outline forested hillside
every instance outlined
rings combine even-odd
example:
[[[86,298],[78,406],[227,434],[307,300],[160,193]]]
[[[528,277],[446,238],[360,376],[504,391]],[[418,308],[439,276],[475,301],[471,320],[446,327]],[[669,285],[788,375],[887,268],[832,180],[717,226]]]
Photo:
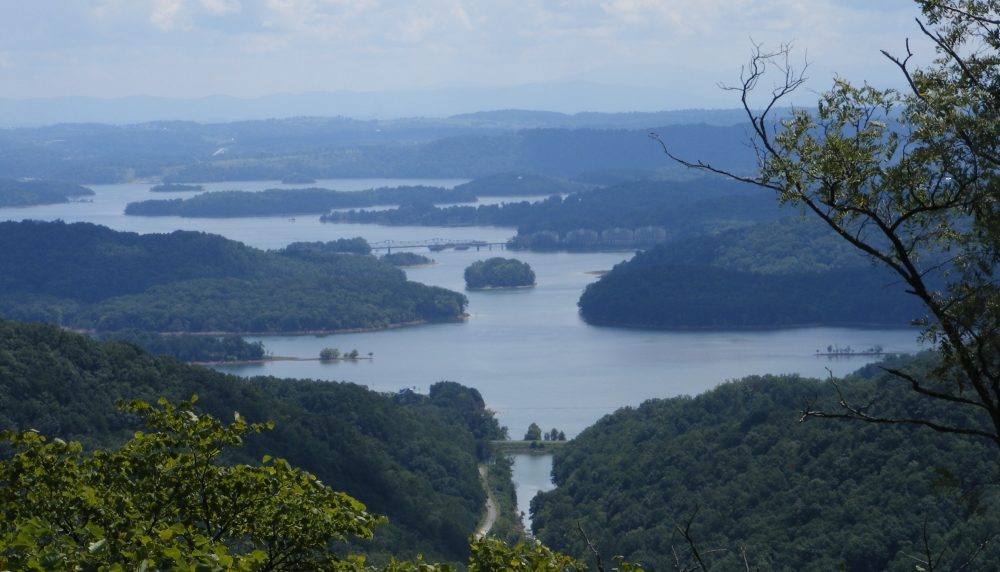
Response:
[[[597,325],[660,328],[786,327],[807,325],[850,326],[905,326],[924,312],[916,299],[907,294],[890,271],[876,267],[819,223],[797,219],[787,219],[661,245],[618,265],[598,281],[587,286],[579,301],[581,316],[589,323]]]
[[[0,243],[19,246],[0,251],[0,315],[11,319],[52,322],[70,327],[105,331],[128,330],[187,332],[285,332],[385,327],[419,321],[455,319],[461,315],[467,300],[460,294],[407,281],[403,272],[370,256],[331,253],[308,257],[261,251],[215,235],[180,231],[165,235],[125,233],[86,223],[71,224],[28,221],[0,223]]]
[[[771,197],[741,184],[714,178],[700,178],[692,181],[639,181],[574,192],[564,197],[556,195],[535,204],[524,201],[493,205],[436,207],[426,202],[409,204],[396,209],[334,212],[321,218],[327,222],[372,223],[394,225],[467,226],[476,225],[517,226],[518,232],[512,243],[515,248],[556,249],[630,248],[645,239],[635,237],[635,232],[650,234],[646,244],[716,232],[726,229],[779,218],[784,213]],[[610,231],[613,236],[603,236]]]
[[[68,202],[72,199],[94,195],[93,190],[76,184],[53,181],[17,180],[0,178],[0,207],[10,207],[60,203]]]
[[[532,502],[534,532],[547,545],[582,558],[590,552],[579,525],[608,561],[614,554],[642,564],[649,570],[673,570],[674,550],[685,556],[691,548],[679,532],[690,519],[690,534],[711,570],[744,570],[743,550],[752,569],[775,570],[913,571],[915,562],[908,555],[925,555],[924,533],[941,569],[956,569],[976,553],[979,545],[1000,533],[1000,498],[995,487],[997,466],[991,442],[941,434],[925,428],[816,419],[800,424],[798,411],[809,402],[836,410],[837,393],[833,383],[795,377],[763,376],[733,381],[699,396],[652,401],[608,415],[555,453],[553,473],[557,488]],[[843,392],[862,403],[878,392],[880,409],[890,417],[908,415],[920,400],[904,382],[885,373],[876,364],[840,383]],[[967,569],[992,571],[1000,558],[1000,547],[993,542]],[[939,414],[950,423],[959,420],[953,407],[921,404],[921,415]],[[907,364],[910,372],[933,367],[932,356],[923,356],[921,364]]]
[[[543,123],[465,117],[452,120],[363,121],[346,118],[304,118],[212,124],[166,121],[126,125],[83,124],[0,130],[0,177],[54,179],[86,183],[110,183],[142,178],[194,183],[231,180],[280,180],[292,174],[314,179],[346,177],[478,177],[514,172],[527,172],[563,177],[629,172],[671,172],[676,175],[681,169],[664,163],[661,151],[646,135],[654,129],[689,156],[698,156],[743,172],[755,168],[754,157],[747,146],[744,126],[708,126],[692,118],[689,125],[665,125],[656,121],[678,121],[652,114],[593,121],[560,121],[560,128],[529,128]]]
[[[389,524],[380,528],[374,543],[360,546],[366,551],[406,556],[421,552],[433,558],[465,560],[469,539],[485,499],[476,468],[479,456],[485,454],[485,442],[503,434],[477,391],[447,381],[432,386],[429,396],[409,392],[397,395],[379,394],[353,384],[260,378],[247,380],[152,356],[125,342],[99,342],[50,326],[0,321],[0,429],[35,429],[48,436],[83,440],[88,446],[118,443],[139,427],[134,417],[115,410],[115,400],[138,399],[153,401],[162,396],[179,403],[197,393],[199,408],[221,419],[232,419],[234,410],[252,422],[275,421],[275,429],[250,438],[230,462],[259,462],[263,454],[286,457],[292,464],[316,474],[326,484],[362,500],[372,512],[388,515]]]
[[[456,186],[455,190],[470,194],[477,197],[488,196],[519,196],[564,194],[586,189],[588,186],[574,181],[556,178],[525,172],[511,172],[481,177]]]
[[[451,188],[420,186],[386,187],[347,192],[324,188],[282,189],[275,188],[252,192],[235,190],[204,193],[187,199],[150,200],[128,203],[124,213],[137,216],[170,216],[218,218],[304,214],[324,214],[333,209],[338,209],[394,205],[457,203],[473,203],[481,196],[551,195],[583,189],[585,185],[538,175],[524,174],[502,174],[474,180]]]
[[[222,191],[205,193],[186,199],[150,200],[128,204],[124,212],[129,215],[150,216],[210,217],[215,218],[304,214],[321,214],[333,209],[396,204],[412,202],[474,202],[476,198],[473,194],[455,189],[419,186],[406,186],[346,192],[320,188],[298,189],[269,189],[257,192],[237,191]]]

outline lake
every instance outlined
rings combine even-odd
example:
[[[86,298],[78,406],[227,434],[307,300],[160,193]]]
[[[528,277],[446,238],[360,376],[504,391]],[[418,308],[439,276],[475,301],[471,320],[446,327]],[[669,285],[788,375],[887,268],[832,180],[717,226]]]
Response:
[[[513,255],[531,265],[536,274],[536,288],[465,292],[469,299],[468,319],[460,323],[435,324],[384,331],[316,336],[270,336],[247,338],[262,343],[276,356],[316,358],[325,346],[373,354],[373,359],[354,362],[276,361],[259,364],[219,366],[220,370],[238,374],[351,381],[385,393],[412,387],[424,393],[435,381],[450,380],[476,387],[514,437],[522,436],[532,421],[547,430],[555,427],[572,437],[604,415],[620,407],[637,405],[646,399],[698,394],[724,381],[752,374],[777,373],[825,377],[829,367],[835,375],[844,375],[873,360],[870,356],[829,358],[815,356],[816,350],[831,345],[862,347],[881,345],[889,352],[910,352],[916,350],[915,331],[818,328],[767,331],[671,332],[592,327],[581,321],[575,305],[583,288],[597,277],[591,272],[606,270],[631,255],[619,252],[571,253],[447,251],[431,254],[437,264],[406,271],[411,280],[463,291],[463,269],[473,261],[496,254]]]
[[[370,242],[381,242],[402,236],[409,240],[446,239],[500,241],[513,236],[514,230],[507,228],[481,227],[476,229],[428,227],[381,227],[370,225],[320,223],[318,214],[271,217],[218,218],[146,217],[124,216],[124,207],[129,202],[186,198],[200,194],[196,192],[150,192],[151,183],[132,183],[109,185],[87,185],[96,192],[91,201],[13,208],[0,208],[0,220],[62,220],[66,222],[93,222],[116,230],[143,233],[189,230],[215,233],[262,249],[277,249],[297,241],[325,241],[363,236]],[[228,190],[258,191],[270,188],[298,188],[317,187],[345,191],[357,191],[372,188],[415,185],[438,186],[449,189],[469,179],[324,179],[308,185],[284,185],[277,181],[247,181],[203,184],[204,192]],[[482,196],[478,204],[493,204],[505,201],[537,200],[542,197],[495,198]]]
[[[530,532],[530,502],[537,493],[552,490],[554,486],[551,481],[550,475],[552,470],[552,455],[536,455],[518,454],[513,456],[514,462],[512,473],[512,479],[515,485],[517,493],[517,509],[520,514],[526,530]]]
[[[632,256],[632,252],[548,253],[462,250],[448,250],[429,254],[437,264],[406,271],[410,279],[459,291],[464,290],[463,271],[473,261],[496,255],[514,256],[530,264],[538,276],[535,289],[467,292],[469,319],[459,323],[433,324],[384,331],[323,336],[259,336],[271,354],[312,360],[221,366],[219,370],[246,376],[261,375],[355,382],[386,393],[412,387],[424,393],[433,382],[450,379],[478,389],[513,437],[520,438],[534,421],[546,431],[556,427],[571,437],[619,407],[635,406],[648,399],[698,394],[729,380],[753,374],[843,375],[875,360],[871,356],[816,357],[816,351],[829,345],[864,347],[880,345],[888,352],[907,353],[919,350],[914,329],[805,328],[789,330],[668,332],[591,327],[578,318],[576,303],[583,289],[603,271]],[[370,225],[319,223],[318,215],[220,219],[188,219],[176,217],[130,217],[123,214],[125,202],[187,195],[191,193],[150,193],[148,184],[92,185],[97,194],[91,202],[0,210],[0,219],[90,221],[116,229],[147,233],[186,229],[216,233],[261,248],[279,248],[295,241],[330,240],[360,236],[371,242],[444,239],[502,241],[515,234],[514,229],[498,227],[390,227]],[[318,181],[314,186],[347,190],[415,184],[454,186],[464,180],[431,180],[354,179]],[[325,346],[374,354],[370,361],[322,363],[315,359]],[[548,473],[534,465],[529,471],[520,459],[514,469],[524,492],[545,486]],[[253,190],[282,186],[275,182],[207,183],[206,190],[238,189]],[[545,482],[528,482],[528,476],[541,474]]]

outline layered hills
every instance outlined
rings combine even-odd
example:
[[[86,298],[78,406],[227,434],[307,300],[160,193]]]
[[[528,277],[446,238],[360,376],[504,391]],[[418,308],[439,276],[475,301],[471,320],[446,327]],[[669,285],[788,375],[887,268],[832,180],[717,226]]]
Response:
[[[314,473],[326,484],[360,499],[373,512],[389,516],[389,523],[380,529],[374,542],[359,547],[370,553],[389,553],[402,557],[420,552],[432,558],[461,562],[468,555],[468,537],[475,527],[485,499],[476,465],[485,454],[487,441],[503,434],[477,391],[451,382],[434,383],[428,395],[414,393],[380,394],[354,384],[265,378],[243,379],[149,354],[126,342],[97,342],[54,326],[22,324],[0,320],[0,429],[37,430],[46,436],[80,440],[90,447],[119,444],[139,426],[137,419],[116,410],[117,400],[168,398],[176,403],[197,394],[199,409],[221,419],[231,419],[235,410],[252,422],[274,421],[275,429],[252,437],[227,461],[255,463],[265,454],[285,458],[292,464]]]

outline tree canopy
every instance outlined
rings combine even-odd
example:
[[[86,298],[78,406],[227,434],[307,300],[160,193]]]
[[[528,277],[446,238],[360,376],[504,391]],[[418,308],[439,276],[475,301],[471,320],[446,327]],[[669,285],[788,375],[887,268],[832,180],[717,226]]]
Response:
[[[267,216],[324,213],[332,209],[406,203],[420,201],[447,203],[452,202],[473,202],[477,198],[469,192],[436,187],[416,186],[371,189],[362,191],[341,191],[319,188],[297,189],[269,189],[257,192],[239,191],[219,191],[203,193],[187,199],[149,200],[129,203],[124,212],[129,215],[142,216],[225,217]]]
[[[707,162],[689,162],[673,154],[663,138],[665,152],[689,166],[725,174],[774,191],[782,202],[799,206],[828,224],[841,238],[893,273],[924,306],[924,316],[913,316],[925,325],[924,336],[938,346],[944,359],[939,370],[920,376],[901,370],[895,372],[900,381],[925,398],[975,412],[990,422],[985,426],[956,425],[945,419],[914,413],[891,418],[881,412],[883,402],[865,405],[845,399],[838,411],[806,410],[808,416],[853,418],[878,423],[914,423],[938,430],[988,438],[1000,447],[1000,293],[997,274],[1000,261],[1000,3],[996,0],[917,0],[924,17],[917,22],[920,32],[934,44],[937,58],[929,65],[917,66],[908,42],[901,53],[882,52],[906,81],[907,90],[884,89],[840,79],[820,97],[816,111],[799,109],[783,120],[772,120],[772,110],[803,84],[804,76],[791,63],[789,45],[770,52],[757,46],[735,90],[742,96],[760,163],[759,175],[750,177],[720,169]],[[777,85],[758,101],[757,87],[777,74]]]
[[[390,225],[471,226],[517,226],[518,233],[511,243],[514,248],[543,250],[550,249],[581,250],[646,247],[660,242],[714,233],[722,230],[755,222],[774,220],[782,216],[782,210],[770,197],[748,190],[745,185],[703,177],[693,181],[677,182],[650,180],[616,184],[607,187],[575,191],[565,196],[554,194],[539,202],[520,201],[486,205],[437,207],[428,202],[416,202],[393,209],[336,211],[323,216],[322,220],[332,222],[372,223]]]
[[[19,180],[0,178],[0,207],[16,207],[69,202],[72,199],[95,195],[94,191],[88,188],[71,183],[45,180]]]
[[[534,534],[553,549],[584,559],[591,551],[580,525],[606,560],[617,553],[652,570],[675,570],[675,554],[685,554],[690,547],[680,532],[688,527],[710,570],[744,570],[743,550],[752,569],[819,571],[834,570],[911,571],[929,550],[934,556],[934,570],[956,570],[971,560],[964,570],[993,571],[1000,553],[1000,498],[995,482],[997,466],[989,441],[961,439],[906,425],[880,426],[858,423],[800,423],[796,409],[809,400],[835,404],[838,390],[829,382],[792,376],[754,376],[723,384],[701,395],[649,401],[604,417],[554,453],[553,476],[556,487],[531,501]],[[932,371],[937,365],[933,355],[869,366],[839,383],[845,393],[867,400],[882,395],[889,415],[904,415],[916,407],[959,423],[987,426],[945,404],[924,404],[881,367],[902,368],[916,372]]]
[[[921,310],[920,303],[907,294],[890,271],[872,265],[820,223],[795,218],[724,231],[716,235],[677,241],[643,251],[587,286],[579,300],[581,315],[589,324],[663,329],[825,326],[878,326],[905,327]]]
[[[373,392],[356,384],[268,378],[245,379],[147,354],[130,343],[97,341],[53,326],[0,321],[0,430],[37,431],[48,436],[80,441],[88,449],[115,448],[131,438],[137,424],[134,417],[115,411],[115,401],[139,399],[154,403],[162,396],[177,404],[197,393],[197,415],[208,414],[218,419],[231,419],[234,410],[250,421],[274,421],[275,429],[246,435],[241,448],[231,449],[225,456],[226,463],[258,464],[264,454],[287,459],[291,464],[318,476],[323,482],[360,500],[372,511],[390,518],[373,541],[352,542],[353,551],[408,558],[417,553],[447,561],[463,561],[468,554],[468,537],[474,529],[485,498],[476,465],[488,454],[488,442],[504,434],[477,390],[449,382],[434,384],[428,396],[412,392],[389,394]]]
[[[363,556],[350,555],[344,540],[370,539],[384,518],[370,513],[365,506],[347,494],[332,490],[314,475],[291,466],[286,460],[265,455],[258,464],[228,464],[222,461],[229,450],[241,446],[245,437],[270,428],[270,424],[249,423],[236,411],[233,423],[225,424],[211,416],[194,412],[195,397],[175,405],[161,398],[155,406],[141,400],[120,404],[122,410],[139,416],[147,427],[116,448],[85,451],[80,443],[47,438],[35,431],[4,432],[0,437],[15,452],[0,462],[0,564],[4,569],[59,570],[83,569],[124,570],[260,571],[335,570],[362,572],[452,572],[453,565],[392,558],[382,566],[371,566]],[[510,546],[490,537],[471,544],[467,570],[482,572],[519,571],[586,571],[583,563],[538,544]],[[641,569],[627,564],[614,570],[631,571]]]
[[[533,286],[535,282],[535,273],[527,263],[514,259],[508,259],[500,257],[494,257],[484,260],[476,261],[465,269],[464,278],[468,289],[487,288],[503,288]]]
[[[211,416],[194,414],[193,400],[175,405],[161,399],[158,408],[140,400],[121,406],[140,417],[150,432],[139,431],[117,449],[84,453],[81,444],[55,439],[49,441],[36,432],[6,433],[2,435],[18,452],[0,464],[0,560],[6,569],[153,569],[264,570],[348,569],[329,544],[352,537],[369,538],[382,519],[367,512],[361,503],[320,483],[313,474],[291,467],[286,460],[264,456],[260,465],[226,465],[219,462],[226,449],[239,445],[245,436],[262,431],[266,425],[248,423],[238,412],[227,426]]]
[[[259,250],[219,236],[187,231],[143,235],[117,231],[91,224],[27,221],[0,223],[0,242],[20,247],[0,251],[0,315],[11,319],[52,322],[71,327],[102,331],[135,330],[161,332],[283,332],[373,328],[423,321],[458,319],[467,302],[462,294],[406,280],[405,273],[373,257],[340,252],[366,252],[369,248],[365,240],[347,239],[325,243],[305,243],[277,252]]]

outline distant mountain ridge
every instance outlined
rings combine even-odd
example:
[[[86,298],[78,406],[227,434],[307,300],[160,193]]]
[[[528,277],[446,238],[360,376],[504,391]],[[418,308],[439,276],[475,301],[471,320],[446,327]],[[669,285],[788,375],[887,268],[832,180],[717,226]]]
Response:
[[[557,127],[515,128],[515,121],[529,121],[532,112],[503,112],[449,120],[362,121],[345,118],[304,118],[207,124],[163,121],[123,126],[92,124],[65,124],[46,127],[0,130],[0,177],[60,180],[82,183],[113,183],[139,179],[193,182],[252,180],[280,180],[292,173],[316,179],[350,177],[473,178],[512,172],[576,178],[585,174],[642,173],[641,177],[630,175],[625,179],[646,178],[659,171],[687,172],[683,167],[669,161],[647,134],[654,130],[681,156],[702,159],[737,173],[756,169],[756,158],[749,145],[746,125],[660,124],[645,122],[643,113],[627,117],[636,127]],[[579,117],[579,121],[604,122],[603,116],[591,114]],[[544,116],[569,121],[578,116]],[[648,120],[664,119],[654,114]]]
[[[163,120],[187,120],[203,122],[224,122],[305,116],[343,116],[362,119],[379,120],[420,117],[442,118],[492,109],[536,109],[567,113],[591,112],[610,113],[625,111],[648,112],[662,110],[666,99],[659,90],[584,82],[565,82],[493,88],[455,88],[368,92],[346,91],[291,94],[282,93],[250,98],[219,95],[185,99],[142,95],[116,98],[66,97],[27,99],[0,98],[0,127],[37,126],[68,122],[127,124]]]

